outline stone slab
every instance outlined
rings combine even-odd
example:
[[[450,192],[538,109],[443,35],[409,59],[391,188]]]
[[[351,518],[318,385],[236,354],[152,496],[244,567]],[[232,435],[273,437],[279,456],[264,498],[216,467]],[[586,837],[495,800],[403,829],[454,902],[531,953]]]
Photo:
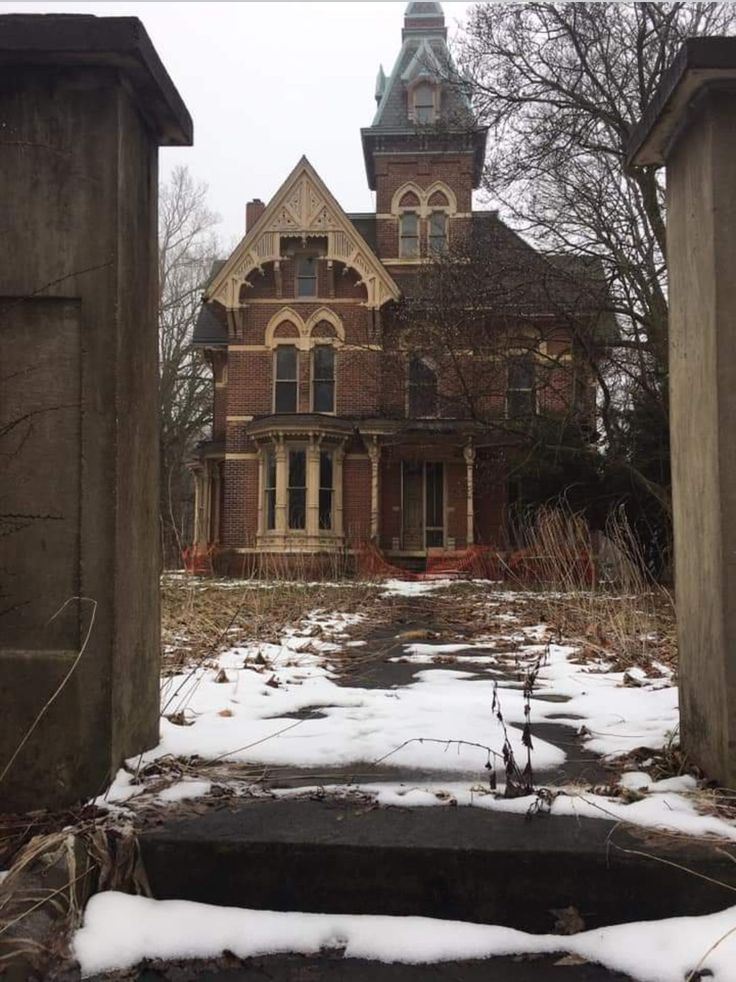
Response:
[[[414,915],[505,925],[528,931],[545,932],[554,930],[554,909],[576,906],[589,928],[633,920],[708,913],[731,904],[732,891],[701,878],[697,873],[735,885],[733,858],[702,842],[621,830],[613,822],[548,816],[526,821],[524,817],[474,808],[434,807],[403,810],[329,799],[322,801],[255,801],[188,819],[171,821],[142,835],[141,852],[154,895],[160,899],[186,899],[229,906],[336,913]],[[672,863],[696,870],[696,875],[677,868]]]

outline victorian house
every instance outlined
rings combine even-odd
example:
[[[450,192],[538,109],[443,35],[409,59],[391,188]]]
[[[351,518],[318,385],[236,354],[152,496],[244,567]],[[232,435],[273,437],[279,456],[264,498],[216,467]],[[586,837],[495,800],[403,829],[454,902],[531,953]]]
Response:
[[[555,393],[577,384],[569,370],[549,373],[541,387],[534,371],[540,353],[561,368],[573,358],[571,342],[542,295],[530,296],[551,264],[505,227],[495,212],[473,212],[472,192],[480,183],[487,133],[474,124],[464,90],[448,78],[449,57],[443,11],[438,2],[411,2],[406,9],[400,51],[390,76],[378,73],[374,121],[361,134],[368,185],[375,193],[375,213],[347,214],[306,158],[301,158],[268,204],[256,199],[247,203],[245,237],[225,262],[215,264],[193,339],[212,367],[215,382],[212,439],[201,445],[196,463],[196,548],[214,550],[218,569],[234,572],[255,567],[263,555],[349,553],[373,542],[392,562],[422,563],[434,551],[461,553],[475,544],[501,544],[505,536],[509,457],[515,441],[487,423],[489,413],[504,418],[555,406]],[[486,361],[469,341],[461,357],[473,364],[480,387],[493,372],[500,381],[483,393],[484,412],[468,411],[450,367],[436,351],[425,351],[415,331],[407,330],[407,304],[428,264],[444,254],[481,227],[498,255],[524,253],[530,286],[513,300],[526,319],[545,324],[546,338],[535,355],[521,353],[500,363],[496,353]]]

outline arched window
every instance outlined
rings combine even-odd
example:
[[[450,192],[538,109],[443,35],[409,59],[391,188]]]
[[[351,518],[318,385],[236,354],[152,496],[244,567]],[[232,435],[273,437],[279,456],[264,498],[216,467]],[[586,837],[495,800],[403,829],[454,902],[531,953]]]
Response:
[[[447,215],[442,211],[434,211],[430,213],[428,228],[428,243],[430,255],[443,255],[447,250]]]
[[[298,350],[296,345],[279,345],[276,349],[274,355],[275,364],[274,379],[274,413],[296,413],[298,406]]]
[[[434,122],[436,117],[435,96],[435,87],[427,82],[418,84],[413,91],[413,113],[414,121],[419,124],[429,124]]]
[[[329,344],[316,344],[312,350],[312,411],[318,413],[333,413],[335,409],[335,348]]]
[[[419,218],[417,213],[412,211],[402,212],[399,221],[399,256],[402,258],[417,258],[419,255]]]
[[[436,372],[427,359],[420,356],[414,356],[410,359],[408,373],[408,415],[412,418],[436,417],[438,412],[438,385]]]
[[[507,401],[507,415],[510,419],[521,418],[527,418],[536,412],[535,364],[533,355],[527,353],[513,356],[509,359],[508,366]]]

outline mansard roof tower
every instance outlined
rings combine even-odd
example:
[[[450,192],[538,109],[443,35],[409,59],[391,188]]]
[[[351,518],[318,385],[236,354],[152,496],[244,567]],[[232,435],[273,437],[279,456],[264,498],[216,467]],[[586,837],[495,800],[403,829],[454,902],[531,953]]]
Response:
[[[390,76],[386,78],[382,66],[377,75],[375,95],[377,107],[372,124],[361,131],[366,170],[370,188],[377,191],[379,199],[384,198],[387,188],[399,174],[407,178],[412,168],[425,176],[442,165],[438,156],[452,157],[456,168],[459,156],[463,158],[462,171],[465,177],[457,191],[463,199],[463,212],[470,212],[469,192],[479,185],[485,152],[486,130],[475,125],[466,90],[455,71],[448,47],[444,13],[440,3],[413,0],[406,6],[402,36],[402,46]],[[377,210],[379,214],[383,211],[379,200]]]

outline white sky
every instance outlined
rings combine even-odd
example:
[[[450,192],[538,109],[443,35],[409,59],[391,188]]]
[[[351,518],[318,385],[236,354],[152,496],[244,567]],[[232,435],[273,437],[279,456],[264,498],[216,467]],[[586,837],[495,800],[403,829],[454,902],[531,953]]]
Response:
[[[139,16],[193,117],[195,146],[191,148],[161,148],[161,172],[164,177],[173,165],[186,164],[195,177],[209,184],[209,204],[221,217],[220,235],[227,247],[244,234],[244,203],[255,196],[267,201],[304,152],[347,211],[370,211],[375,206],[366,182],[359,130],[371,122],[375,106],[373,91],[379,62],[388,74],[400,48],[405,2],[64,2],[18,2],[0,0],[0,13],[84,13],[102,16]],[[470,4],[448,1],[443,5],[451,37]]]

